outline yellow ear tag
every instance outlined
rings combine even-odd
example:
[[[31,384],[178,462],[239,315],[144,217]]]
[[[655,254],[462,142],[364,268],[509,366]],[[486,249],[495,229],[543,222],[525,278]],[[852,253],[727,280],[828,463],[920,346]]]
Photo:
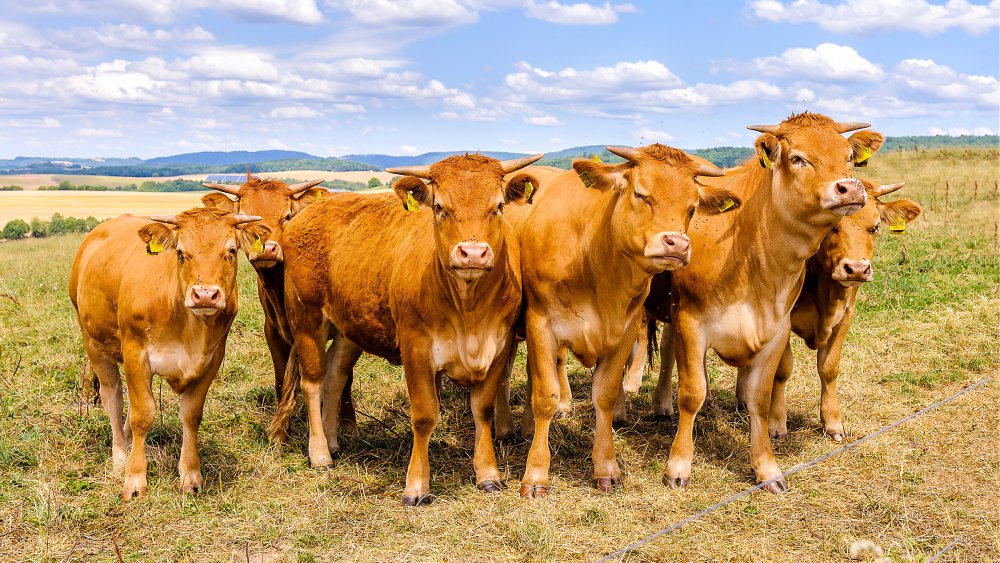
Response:
[[[867,160],[871,157],[873,153],[872,149],[866,146],[862,146],[859,150],[859,157],[855,159],[855,164],[857,165]]]
[[[772,169],[772,164],[767,155],[766,151],[762,150],[761,152],[761,156],[759,161],[762,167],[768,169]]]
[[[264,252],[264,247],[262,243],[261,238],[258,236],[251,246],[251,251],[258,254]]]
[[[735,202],[732,198],[726,197],[723,202],[719,206],[719,212],[724,212],[734,207],[735,206]]]
[[[416,212],[420,206],[413,196],[412,192],[407,192],[407,197],[406,201],[404,205],[405,209],[410,212]]]
[[[596,155],[592,155],[591,160],[596,163],[602,163],[602,162],[599,156],[595,154]]]
[[[890,224],[890,233],[899,234],[905,233],[906,227],[906,222],[902,217],[894,218]]]
[[[534,189],[532,182],[528,181],[525,185],[525,189],[524,196],[526,201],[530,203],[531,201],[531,197],[533,193]]]
[[[151,238],[147,246],[146,250],[147,254],[152,255],[158,254],[164,250],[164,244],[157,239]]]
[[[580,179],[582,180],[586,187],[590,188],[594,186],[594,181],[592,177],[589,172],[584,172],[579,175]]]

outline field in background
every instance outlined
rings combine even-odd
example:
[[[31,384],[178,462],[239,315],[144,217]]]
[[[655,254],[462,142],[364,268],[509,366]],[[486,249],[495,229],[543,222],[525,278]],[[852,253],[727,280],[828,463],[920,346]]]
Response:
[[[126,504],[118,500],[123,477],[111,473],[109,428],[104,412],[78,403],[84,354],[65,287],[72,256],[82,236],[64,237],[0,244],[0,560],[116,560],[116,545],[125,560],[311,561],[316,560],[593,560],[752,485],[746,417],[735,410],[734,372],[709,355],[714,400],[699,415],[693,476],[687,491],[673,491],[659,484],[675,428],[648,421],[653,380],[629,400],[630,425],[616,431],[616,447],[625,478],[624,491],[603,495],[590,487],[593,408],[589,398],[590,372],[571,362],[575,413],[552,424],[553,490],[548,499],[526,503],[515,494],[528,449],[526,444],[498,447],[498,462],[512,488],[500,496],[485,496],[471,485],[473,424],[466,390],[445,384],[441,422],[430,443],[433,505],[418,510],[399,506],[410,447],[408,403],[400,369],[366,355],[358,365],[355,386],[360,432],[341,441],[345,454],[326,472],[308,468],[304,408],[293,418],[293,441],[280,451],[267,444],[265,429],[275,403],[253,272],[241,263],[241,306],[220,376],[210,391],[200,436],[206,489],[200,496],[179,496],[177,466],[181,435],[177,399],[167,386],[149,440],[149,497]],[[907,187],[886,199],[906,197],[922,203],[925,213],[901,236],[883,235],[877,247],[876,280],[862,289],[858,315],[844,351],[840,395],[849,437],[854,440],[987,376],[995,381],[857,448],[791,477],[785,495],[756,492],[629,555],[628,560],[844,560],[852,541],[869,539],[899,561],[923,560],[958,539],[939,561],[996,560],[1000,555],[1000,527],[995,498],[1000,482],[1000,463],[997,458],[998,344],[998,151],[931,151],[879,154],[857,174],[881,182],[907,181]],[[779,462],[785,470],[837,447],[823,439],[818,419],[818,382],[811,353],[795,340],[796,367],[788,388],[790,441],[775,445]],[[514,378],[515,416],[524,401],[523,345]]]

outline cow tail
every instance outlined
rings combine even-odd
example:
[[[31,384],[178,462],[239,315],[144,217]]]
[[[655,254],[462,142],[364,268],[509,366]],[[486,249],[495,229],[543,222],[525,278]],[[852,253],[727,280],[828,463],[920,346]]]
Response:
[[[296,406],[295,399],[301,378],[297,350],[297,343],[292,344],[283,380],[281,396],[276,406],[275,412],[267,430],[269,439],[278,446],[287,441],[290,418]]]
[[[646,318],[647,323],[646,327],[647,333],[647,361],[650,368],[652,370],[655,355],[657,355],[659,351],[659,342],[657,336],[657,320],[651,315],[647,313]]]

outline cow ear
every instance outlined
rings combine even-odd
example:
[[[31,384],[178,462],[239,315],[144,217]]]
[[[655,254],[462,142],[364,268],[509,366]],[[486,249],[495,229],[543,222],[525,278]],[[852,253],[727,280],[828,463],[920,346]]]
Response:
[[[852,149],[852,154],[851,158],[857,168],[867,166],[869,158],[877,152],[883,146],[885,139],[883,135],[874,131],[865,130],[856,132],[849,137]]]
[[[759,165],[763,168],[772,169],[775,163],[778,162],[781,156],[781,145],[779,140],[774,134],[766,133],[759,136],[756,140],[754,144]]]
[[[392,187],[402,202],[404,209],[411,211],[416,211],[419,205],[431,205],[431,200],[430,189],[421,179],[411,176],[404,176],[393,183]]]
[[[170,251],[176,249],[177,235],[177,230],[163,223],[153,222],[139,229],[138,235],[146,245],[146,250],[147,254],[154,255],[166,251]]]
[[[240,249],[248,256],[255,251],[254,246],[258,246],[263,241],[267,240],[270,234],[270,229],[258,222],[240,224],[237,228],[237,238]],[[260,252],[261,248],[257,248],[255,252]]]
[[[531,204],[540,186],[538,180],[532,175],[522,173],[515,176],[507,182],[504,188],[504,194],[505,202],[522,204],[526,203]]]
[[[625,174],[633,167],[629,162],[615,165],[602,164],[589,159],[577,159],[572,162],[573,168],[585,186],[603,191],[614,188],[625,189],[628,185],[628,179]]]
[[[708,185],[698,184],[699,200],[698,212],[707,215],[711,215],[728,212],[739,208],[742,204],[742,200],[734,193],[726,189]]]
[[[878,208],[881,222],[890,226],[909,223],[919,216],[922,212],[920,205],[908,199],[903,199],[885,203],[878,201]]]
[[[291,199],[291,216],[295,215],[307,206],[314,202],[325,194],[328,193],[326,189],[320,188],[313,188],[301,193],[302,194],[293,195]]]
[[[204,207],[211,209],[217,209],[225,212],[234,214],[238,212],[236,203],[221,193],[213,192],[202,197],[201,201]]]

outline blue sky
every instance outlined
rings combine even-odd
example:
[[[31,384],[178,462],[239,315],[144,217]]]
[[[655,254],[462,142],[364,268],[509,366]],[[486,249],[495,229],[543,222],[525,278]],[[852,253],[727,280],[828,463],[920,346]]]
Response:
[[[813,110],[844,121],[868,121],[887,135],[996,133],[1000,116],[1000,0],[749,0],[742,2],[484,0],[5,0],[0,27],[0,156],[149,157],[205,150],[290,149],[328,157],[356,153],[414,154],[439,150],[498,150],[542,152],[589,144],[641,145],[656,141],[684,148],[751,144],[747,124],[777,122],[794,111]]]

